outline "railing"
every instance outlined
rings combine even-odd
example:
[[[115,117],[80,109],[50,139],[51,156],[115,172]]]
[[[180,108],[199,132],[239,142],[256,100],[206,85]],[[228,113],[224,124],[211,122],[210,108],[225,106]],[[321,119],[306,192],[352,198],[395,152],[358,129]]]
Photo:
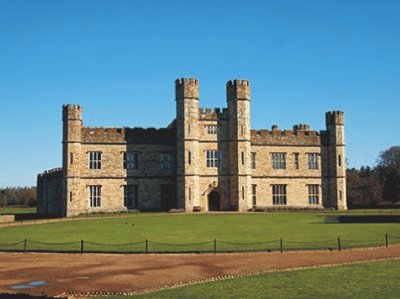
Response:
[[[282,238],[275,240],[270,240],[255,242],[241,242],[218,240],[216,239],[208,241],[191,243],[176,243],[160,242],[146,239],[142,241],[116,244],[110,243],[105,243],[82,240],[71,242],[45,242],[26,239],[12,243],[0,244],[0,251],[7,252],[36,252],[59,253],[122,253],[127,254],[140,253],[145,254],[156,253],[160,254],[165,253],[214,253],[253,252],[281,252],[297,250],[320,250],[339,251],[347,249],[365,247],[389,247],[391,244],[400,243],[400,236],[385,234],[382,238],[366,240],[353,240],[340,238],[317,241],[296,241]]]

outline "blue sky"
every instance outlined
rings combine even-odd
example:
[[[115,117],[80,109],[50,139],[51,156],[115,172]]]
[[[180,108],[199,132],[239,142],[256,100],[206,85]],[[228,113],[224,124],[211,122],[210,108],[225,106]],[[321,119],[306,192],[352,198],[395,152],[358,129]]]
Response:
[[[324,112],[331,110],[344,110],[346,118],[346,135],[348,166],[373,165],[380,151],[399,144],[400,113],[400,0],[357,1],[250,1],[133,1],[83,1],[37,1],[0,0],[0,187],[35,185],[37,172],[61,166],[61,140],[62,136],[61,105],[67,103],[80,103],[84,109],[84,124],[88,126],[127,126],[164,127],[175,117],[174,80],[179,77],[197,77],[200,81],[200,105],[204,107],[225,107],[225,81],[235,78],[250,79],[252,95],[252,127],[259,129],[278,124],[281,129],[290,129],[295,123],[306,123],[316,130],[324,129]]]

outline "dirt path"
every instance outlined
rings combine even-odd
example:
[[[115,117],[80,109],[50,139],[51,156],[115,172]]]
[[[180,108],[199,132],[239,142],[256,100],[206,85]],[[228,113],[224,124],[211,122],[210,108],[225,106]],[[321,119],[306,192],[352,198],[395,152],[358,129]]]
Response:
[[[129,293],[161,288],[178,284],[210,279],[218,277],[292,268],[309,267],[400,257],[400,245],[384,248],[348,250],[340,252],[316,251],[277,253],[210,254],[136,255],[88,254],[74,254],[0,253],[0,294],[6,293],[55,296],[62,294],[107,293]],[[20,290],[11,289],[13,285],[25,285],[33,281],[46,281],[46,285]]]

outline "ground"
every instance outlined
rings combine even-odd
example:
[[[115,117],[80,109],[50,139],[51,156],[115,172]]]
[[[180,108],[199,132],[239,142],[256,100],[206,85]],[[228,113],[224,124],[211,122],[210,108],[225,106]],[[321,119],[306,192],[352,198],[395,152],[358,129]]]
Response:
[[[267,253],[205,254],[183,254],[163,255],[151,254],[147,255],[103,254],[76,254],[0,253],[0,293],[8,293],[38,295],[44,294],[53,296],[63,294],[82,295],[108,293],[136,293],[210,280],[279,270],[321,266],[393,258],[400,258],[400,245],[395,245],[388,248],[384,247],[341,251],[317,251],[287,252],[282,254],[278,252]],[[45,281],[47,285],[21,290],[14,290],[11,286],[28,284],[33,281]]]

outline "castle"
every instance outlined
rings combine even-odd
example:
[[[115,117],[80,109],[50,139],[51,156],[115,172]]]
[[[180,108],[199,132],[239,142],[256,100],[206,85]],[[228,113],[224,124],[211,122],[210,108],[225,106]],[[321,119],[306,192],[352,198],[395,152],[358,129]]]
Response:
[[[308,125],[302,124],[295,125],[292,130],[280,130],[274,125],[271,130],[251,130],[250,125],[250,86],[247,80],[227,81],[227,109],[199,109],[199,84],[197,79],[182,78],[175,81],[176,99],[176,118],[168,127],[160,129],[124,128],[103,128],[85,127],[82,123],[82,108],[78,105],[63,105],[63,166],[37,175],[38,213],[72,216],[85,213],[125,211],[133,209],[142,210],[169,210],[177,207],[188,212],[225,210],[234,211],[245,211],[262,207],[328,208],[346,209],[346,177],[343,111],[326,112],[326,129],[318,132],[310,130]]]

